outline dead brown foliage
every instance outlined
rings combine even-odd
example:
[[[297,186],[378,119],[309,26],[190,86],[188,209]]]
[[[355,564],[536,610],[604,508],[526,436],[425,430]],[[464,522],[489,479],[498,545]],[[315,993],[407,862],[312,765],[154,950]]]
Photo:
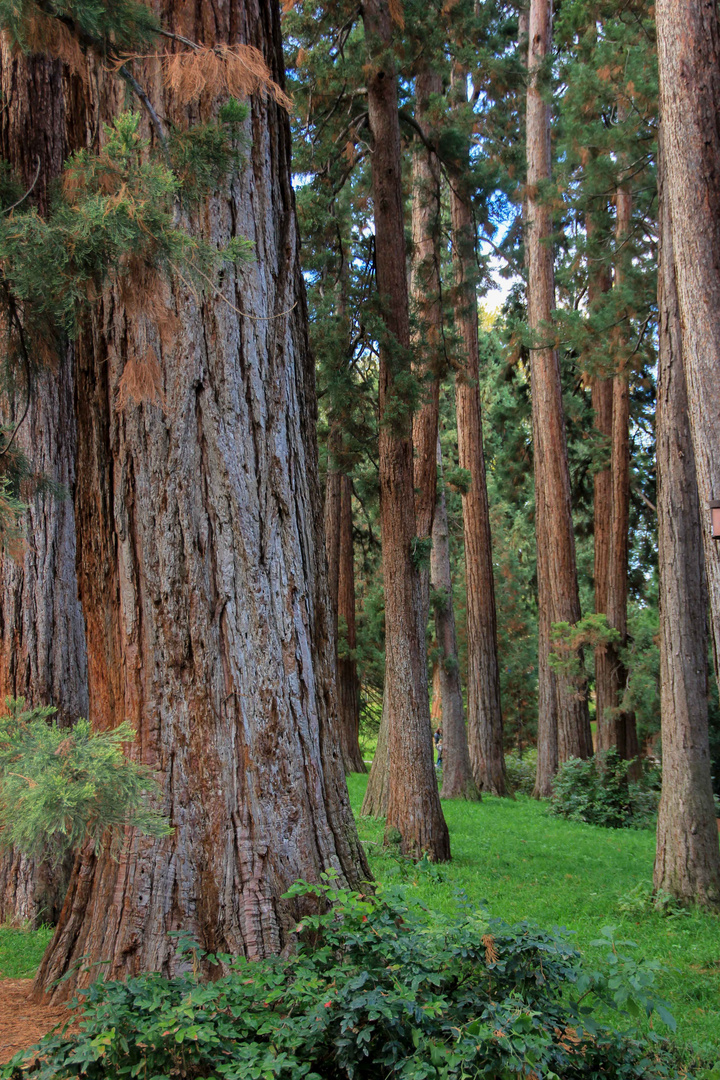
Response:
[[[403,7],[401,0],[389,0],[388,7],[391,18],[400,29],[404,29],[405,24]]]
[[[55,18],[34,11],[29,14],[25,26],[25,43],[31,53],[49,55],[67,64],[71,71],[78,74],[86,82],[87,72],[85,58],[79,42],[67,26]]]
[[[234,97],[243,97],[258,93],[268,95],[289,111],[292,106],[292,101],[271,77],[270,71],[261,53],[252,46],[241,44],[231,46],[222,44],[212,47],[199,46],[195,49],[171,54],[163,57],[163,68],[166,81],[183,105],[199,98],[205,92],[214,98],[224,93]]]
[[[153,349],[149,349],[147,355],[141,360],[132,355],[127,361],[118,385],[117,404],[118,409],[122,410],[131,402],[135,404],[147,403],[164,405],[164,395],[162,385],[162,371],[156,354]]]

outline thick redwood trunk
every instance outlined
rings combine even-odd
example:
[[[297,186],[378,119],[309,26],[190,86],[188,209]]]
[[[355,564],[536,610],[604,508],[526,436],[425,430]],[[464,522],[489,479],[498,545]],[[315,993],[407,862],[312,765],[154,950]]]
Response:
[[[712,792],[707,716],[707,596],[701,535],[702,527],[689,422],[680,316],[673,260],[673,244],[668,195],[661,144],[659,167],[660,225],[660,262],[658,282],[659,336],[659,367],[657,417],[658,511],[659,543],[662,760],[662,792],[658,817],[654,886],[688,902],[720,907],[720,853]]]
[[[658,0],[656,7],[661,116],[681,326],[691,434],[695,456],[716,671],[720,671],[720,544],[711,538],[708,502],[720,499],[720,307],[720,33],[715,0]]]
[[[61,723],[69,723],[88,712],[87,663],[84,626],[77,587],[74,510],[71,494],[75,479],[76,431],[74,412],[72,354],[63,350],[51,370],[41,370],[34,376],[29,412],[16,437],[16,445],[25,452],[34,470],[65,490],[64,499],[46,490],[30,496],[23,524],[25,544],[16,561],[0,552],[0,703],[8,696],[26,698],[30,705],[54,704]],[[6,106],[0,114],[0,144],[3,158],[19,176],[27,190],[38,176],[29,198],[43,214],[47,208],[49,183],[59,175],[70,141],[60,62],[12,54],[4,40],[0,45],[0,84]],[[11,851],[0,854],[0,922],[55,921],[67,880],[61,869],[53,872]],[[15,424],[25,408],[24,388],[2,419]]]
[[[455,295],[455,320],[462,342],[464,368],[456,377],[456,406],[459,465],[470,473],[470,486],[462,496],[467,590],[467,656],[468,740],[474,779],[479,790],[499,795],[506,793],[500,684],[497,654],[497,632],[490,522],[483,445],[479,387],[479,355],[475,261],[475,227],[469,194],[463,189],[462,175],[457,174],[450,192],[456,286]]]
[[[360,692],[357,665],[354,653],[357,647],[352,502],[352,483],[349,476],[343,474],[341,490],[338,601],[338,617],[339,621],[337,675],[338,715],[343,761],[346,771],[359,772],[366,771],[359,744],[360,712]]]
[[[420,571],[413,558],[416,535],[413,470],[412,417],[401,395],[402,380],[397,378],[406,363],[401,354],[409,351],[410,337],[403,212],[400,140],[396,76],[391,60],[391,22],[386,0],[367,0],[362,11],[368,48],[368,112],[373,141],[372,170],[377,285],[383,307],[387,340],[381,344],[380,375],[380,436],[379,459],[386,626],[386,681],[389,715],[390,780],[387,819],[388,834],[399,833],[402,852],[417,856],[426,851],[431,859],[444,860],[450,857],[449,838],[439,799],[433,764],[427,680],[427,664]]]
[[[580,617],[570,486],[559,362],[556,348],[541,345],[552,333],[551,322],[554,299],[553,255],[550,242],[552,223],[549,205],[538,197],[539,186],[551,177],[550,112],[539,82],[539,71],[549,50],[551,33],[551,6],[548,0],[531,0],[529,34],[529,79],[527,99],[527,203],[528,321],[535,340],[531,361],[531,379],[538,561],[539,629],[539,708],[548,711],[554,681],[557,704],[557,759],[560,764],[571,757],[587,758],[592,752],[587,700],[583,691],[563,671],[552,673],[547,656],[541,653],[548,648],[552,624],[562,622],[574,625]],[[551,753],[538,754],[537,794],[547,791],[551,777],[547,774]],[[539,733],[551,748],[552,711],[539,714]]]
[[[439,655],[433,682],[441,700],[443,763],[441,798],[461,798],[477,800],[480,796],[473,778],[464,713],[457,649],[455,620],[452,599],[452,584],[449,552],[447,511],[444,487],[441,483],[438,489],[432,536],[433,542],[430,571],[436,638]],[[439,438],[437,444],[437,471],[442,475],[442,456]]]
[[[180,963],[170,930],[187,929],[205,949],[257,957],[283,948],[299,913],[298,904],[281,898],[291,881],[335,869],[341,881],[357,885],[368,872],[352,822],[338,746],[332,648],[315,439],[316,405],[291,182],[288,120],[273,100],[252,99],[248,159],[199,216],[210,239],[220,242],[236,232],[253,240],[256,262],[223,277],[222,293],[200,301],[182,282],[134,281],[138,294],[168,309],[171,318],[160,328],[139,304],[128,308],[117,288],[107,287],[77,351],[78,475],[75,497],[82,602],[88,628],[91,720],[100,729],[129,719],[139,734],[133,752],[156,774],[174,833],[161,841],[129,833],[118,862],[85,851],[76,863],[58,928],[36,979],[40,991],[86,957],[112,978],[148,970],[172,973]],[[171,30],[203,40],[245,41],[263,50],[276,79],[283,79],[278,10],[273,3],[248,1],[222,10],[198,3],[180,12],[169,2],[163,14]],[[127,359],[154,349],[162,367],[164,401],[118,404],[118,385]],[[71,976],[53,992],[63,998],[96,974],[95,968]],[[120,105],[123,94],[105,84],[103,98]]]

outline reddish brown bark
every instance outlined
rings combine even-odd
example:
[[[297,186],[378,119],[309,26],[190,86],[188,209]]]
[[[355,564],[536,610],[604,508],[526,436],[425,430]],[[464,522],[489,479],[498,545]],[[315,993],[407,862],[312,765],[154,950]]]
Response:
[[[460,170],[455,176],[450,195],[456,282],[455,297],[455,320],[462,343],[464,366],[456,379],[456,407],[459,465],[470,473],[470,486],[462,496],[467,590],[467,647],[468,663],[467,686],[468,711],[467,716],[468,741],[474,778],[479,790],[499,795],[506,794],[502,715],[497,650],[497,629],[492,558],[492,544],[485,469],[479,389],[479,355],[475,261],[475,227],[469,193],[463,188],[463,174]]]
[[[441,483],[438,487],[432,535],[433,541],[430,574],[437,646],[439,655],[433,678],[434,694],[438,693],[441,704],[442,744],[442,781],[441,798],[461,798],[476,800],[480,798],[473,776],[465,720],[457,648],[456,631],[452,597],[452,584],[449,551],[447,510],[444,487]],[[439,438],[437,444],[437,472],[442,476],[442,456]]]
[[[668,192],[670,207],[691,434],[695,457],[711,616],[716,674],[720,669],[720,544],[711,539],[709,501],[720,499],[720,396],[718,392],[720,345],[720,33],[715,0],[659,0],[656,6],[661,122],[663,126]]]
[[[426,851],[431,859],[445,860],[450,857],[449,838],[439,799],[433,764],[427,681],[427,663],[420,573],[412,554],[416,536],[413,470],[412,417],[401,397],[396,376],[405,362],[397,350],[409,352],[410,340],[409,311],[406,271],[397,80],[391,57],[392,26],[386,0],[368,0],[362,10],[368,49],[368,114],[373,139],[372,184],[375,230],[376,276],[387,336],[380,349],[380,436],[379,459],[386,626],[386,690],[388,695],[390,768],[387,820],[388,836],[399,832],[401,851],[415,857]]]
[[[616,339],[618,368],[612,380],[609,545],[607,571],[605,607],[608,625],[620,634],[619,642],[607,644],[600,666],[596,665],[597,713],[597,747],[601,752],[614,748],[624,758],[635,758],[638,749],[634,713],[621,709],[628,674],[621,658],[627,642],[630,453],[629,440],[630,407],[629,376],[625,360],[626,344],[621,333]],[[626,254],[624,250],[631,224],[632,196],[628,187],[620,186],[616,194],[616,239],[618,251],[615,269],[615,289],[623,287]]]
[[[540,795],[550,788],[554,718],[552,708],[553,695],[557,703],[557,760],[560,764],[571,757],[588,758],[592,750],[586,695],[564,672],[551,672],[547,653],[552,625],[560,622],[577,623],[580,613],[566,440],[558,353],[554,347],[541,344],[552,335],[552,312],[554,305],[554,287],[551,214],[548,203],[539,197],[539,186],[551,177],[550,110],[543,94],[539,73],[551,44],[551,8],[549,0],[532,0],[529,21],[529,78],[527,98],[527,222],[528,320],[535,342],[531,355],[531,375],[538,568],[539,634],[539,741],[548,744],[539,750],[536,790]]]
[[[673,259],[673,242],[661,133],[659,162],[660,258],[658,281],[659,339],[658,397],[656,418],[657,434],[660,619],[662,757],[662,791],[658,817],[654,886],[688,903],[698,903],[715,908],[720,907],[720,853],[712,792],[707,716],[707,595],[701,535],[702,525],[689,421],[680,315]]]
[[[30,705],[55,704],[61,724],[88,714],[86,632],[78,597],[73,498],[63,498],[46,489],[30,496],[23,522],[24,548],[14,559],[0,552],[0,703],[8,696],[25,698]],[[34,184],[27,200],[42,213],[47,211],[49,185],[59,175],[73,135],[68,129],[61,63],[11,52],[5,40],[0,43],[0,82],[5,107],[0,113],[0,144],[3,158],[17,174],[27,191]],[[74,419],[72,353],[62,350],[51,369],[38,371],[33,378],[29,411],[17,434],[16,445],[26,453],[34,470],[70,494],[75,480],[76,427]],[[55,921],[68,879],[61,869],[51,870],[12,852],[0,854],[0,922]],[[18,422],[25,408],[25,387],[1,417],[12,425]]]
[[[414,472],[416,533],[420,540],[431,538],[436,501],[437,477],[436,452],[439,410],[439,375],[441,366],[442,320],[440,271],[440,170],[437,157],[420,142],[413,157],[412,235],[413,249],[411,296],[417,320],[417,333],[413,342],[417,375],[421,384],[422,402],[413,419]],[[442,93],[442,77],[434,72],[423,69],[416,77],[416,118],[422,129],[431,132],[428,113],[431,95]],[[426,592],[428,587],[429,572],[426,568],[423,583]]]
[[[346,771],[367,772],[359,745],[360,713],[360,692],[357,665],[354,653],[357,647],[352,500],[352,483],[348,475],[343,475],[341,491],[338,603],[339,625],[337,675],[338,713],[343,760]]]
[[[85,957],[112,978],[149,970],[173,973],[179,964],[170,930],[186,929],[208,950],[258,957],[282,948],[301,909],[281,896],[293,880],[334,869],[341,880],[356,885],[369,873],[352,822],[338,746],[332,644],[315,439],[316,403],[291,183],[288,118],[272,100],[252,98],[248,159],[198,216],[197,226],[216,242],[240,232],[254,243],[256,262],[223,277],[222,297],[213,292],[203,303],[180,281],[134,282],[146,303],[150,294],[172,314],[161,335],[141,306],[128,306],[115,286],[106,288],[77,349],[78,477],[75,494],[81,597],[88,627],[90,714],[98,729],[129,719],[139,734],[132,752],[153,770],[161,787],[160,803],[175,831],[160,841],[129,832],[119,862],[84,851],[76,863],[57,931],[37,975],[36,989],[46,989]],[[278,81],[283,75],[278,9],[271,2],[250,0],[222,9],[199,3],[178,7],[168,1],[160,13],[171,30],[205,41],[245,41],[261,49]],[[118,386],[126,359],[152,345],[162,366],[164,403],[118,403]],[[125,93],[103,74],[100,93],[106,108],[119,108]],[[66,998],[98,969],[74,973],[53,992]],[[183,123],[169,92],[160,110]]]

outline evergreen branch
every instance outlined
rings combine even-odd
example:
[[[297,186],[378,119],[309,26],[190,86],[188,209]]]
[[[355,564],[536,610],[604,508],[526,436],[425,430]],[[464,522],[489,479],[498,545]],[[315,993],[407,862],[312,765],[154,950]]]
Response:
[[[118,69],[119,73],[125,80],[138,98],[148,114],[161,144],[165,158],[170,163],[168,140],[164,126],[143,88],[128,69],[124,62]]]
[[[40,175],[41,165],[40,157],[38,155],[37,160],[37,165],[35,175],[30,186],[24,194],[7,208],[3,209],[2,214],[6,215],[19,206],[25,201],[32,192],[37,183]]]
[[[18,338],[26,376],[26,399],[23,413],[6,445],[0,451],[0,458],[8,454],[22,425],[27,418],[31,397],[31,365],[22,323],[17,308],[16,301],[4,279],[2,285],[5,295],[11,321],[15,324],[18,334]]]

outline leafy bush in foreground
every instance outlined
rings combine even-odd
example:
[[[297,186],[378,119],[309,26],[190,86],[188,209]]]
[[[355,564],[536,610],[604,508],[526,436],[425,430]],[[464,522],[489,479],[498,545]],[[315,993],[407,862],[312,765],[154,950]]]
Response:
[[[569,819],[612,828],[630,827],[639,828],[654,826],[659,795],[649,784],[628,782],[628,773],[632,763],[621,758],[615,750],[610,750],[587,760],[571,759],[562,765],[555,776],[550,807],[552,813]]]
[[[79,1035],[50,1035],[37,1049],[35,1060],[22,1067],[20,1054],[0,1074],[6,1078],[113,1080],[124,1077],[163,1080],[176,1076],[230,1080],[302,1080],[397,1077],[407,1080],[482,1078],[497,1080],[609,1080],[678,1076],[657,1039],[646,1040],[598,1021],[597,1010],[620,1009],[625,1020],[654,1008],[672,1023],[662,1004],[650,1000],[654,966],[635,963],[617,951],[621,944],[606,937],[613,961],[607,973],[582,971],[578,955],[560,934],[543,932],[527,922],[512,927],[464,905],[455,919],[444,920],[410,904],[403,888],[380,890],[373,897],[334,889],[327,880],[321,887],[299,883],[290,891],[293,896],[313,895],[333,905],[322,915],[305,917],[297,927],[298,949],[294,956],[254,962],[206,955],[203,963],[227,965],[227,974],[211,983],[197,976],[198,954],[187,973],[168,980],[155,973],[126,981],[92,985],[84,1001]]]

